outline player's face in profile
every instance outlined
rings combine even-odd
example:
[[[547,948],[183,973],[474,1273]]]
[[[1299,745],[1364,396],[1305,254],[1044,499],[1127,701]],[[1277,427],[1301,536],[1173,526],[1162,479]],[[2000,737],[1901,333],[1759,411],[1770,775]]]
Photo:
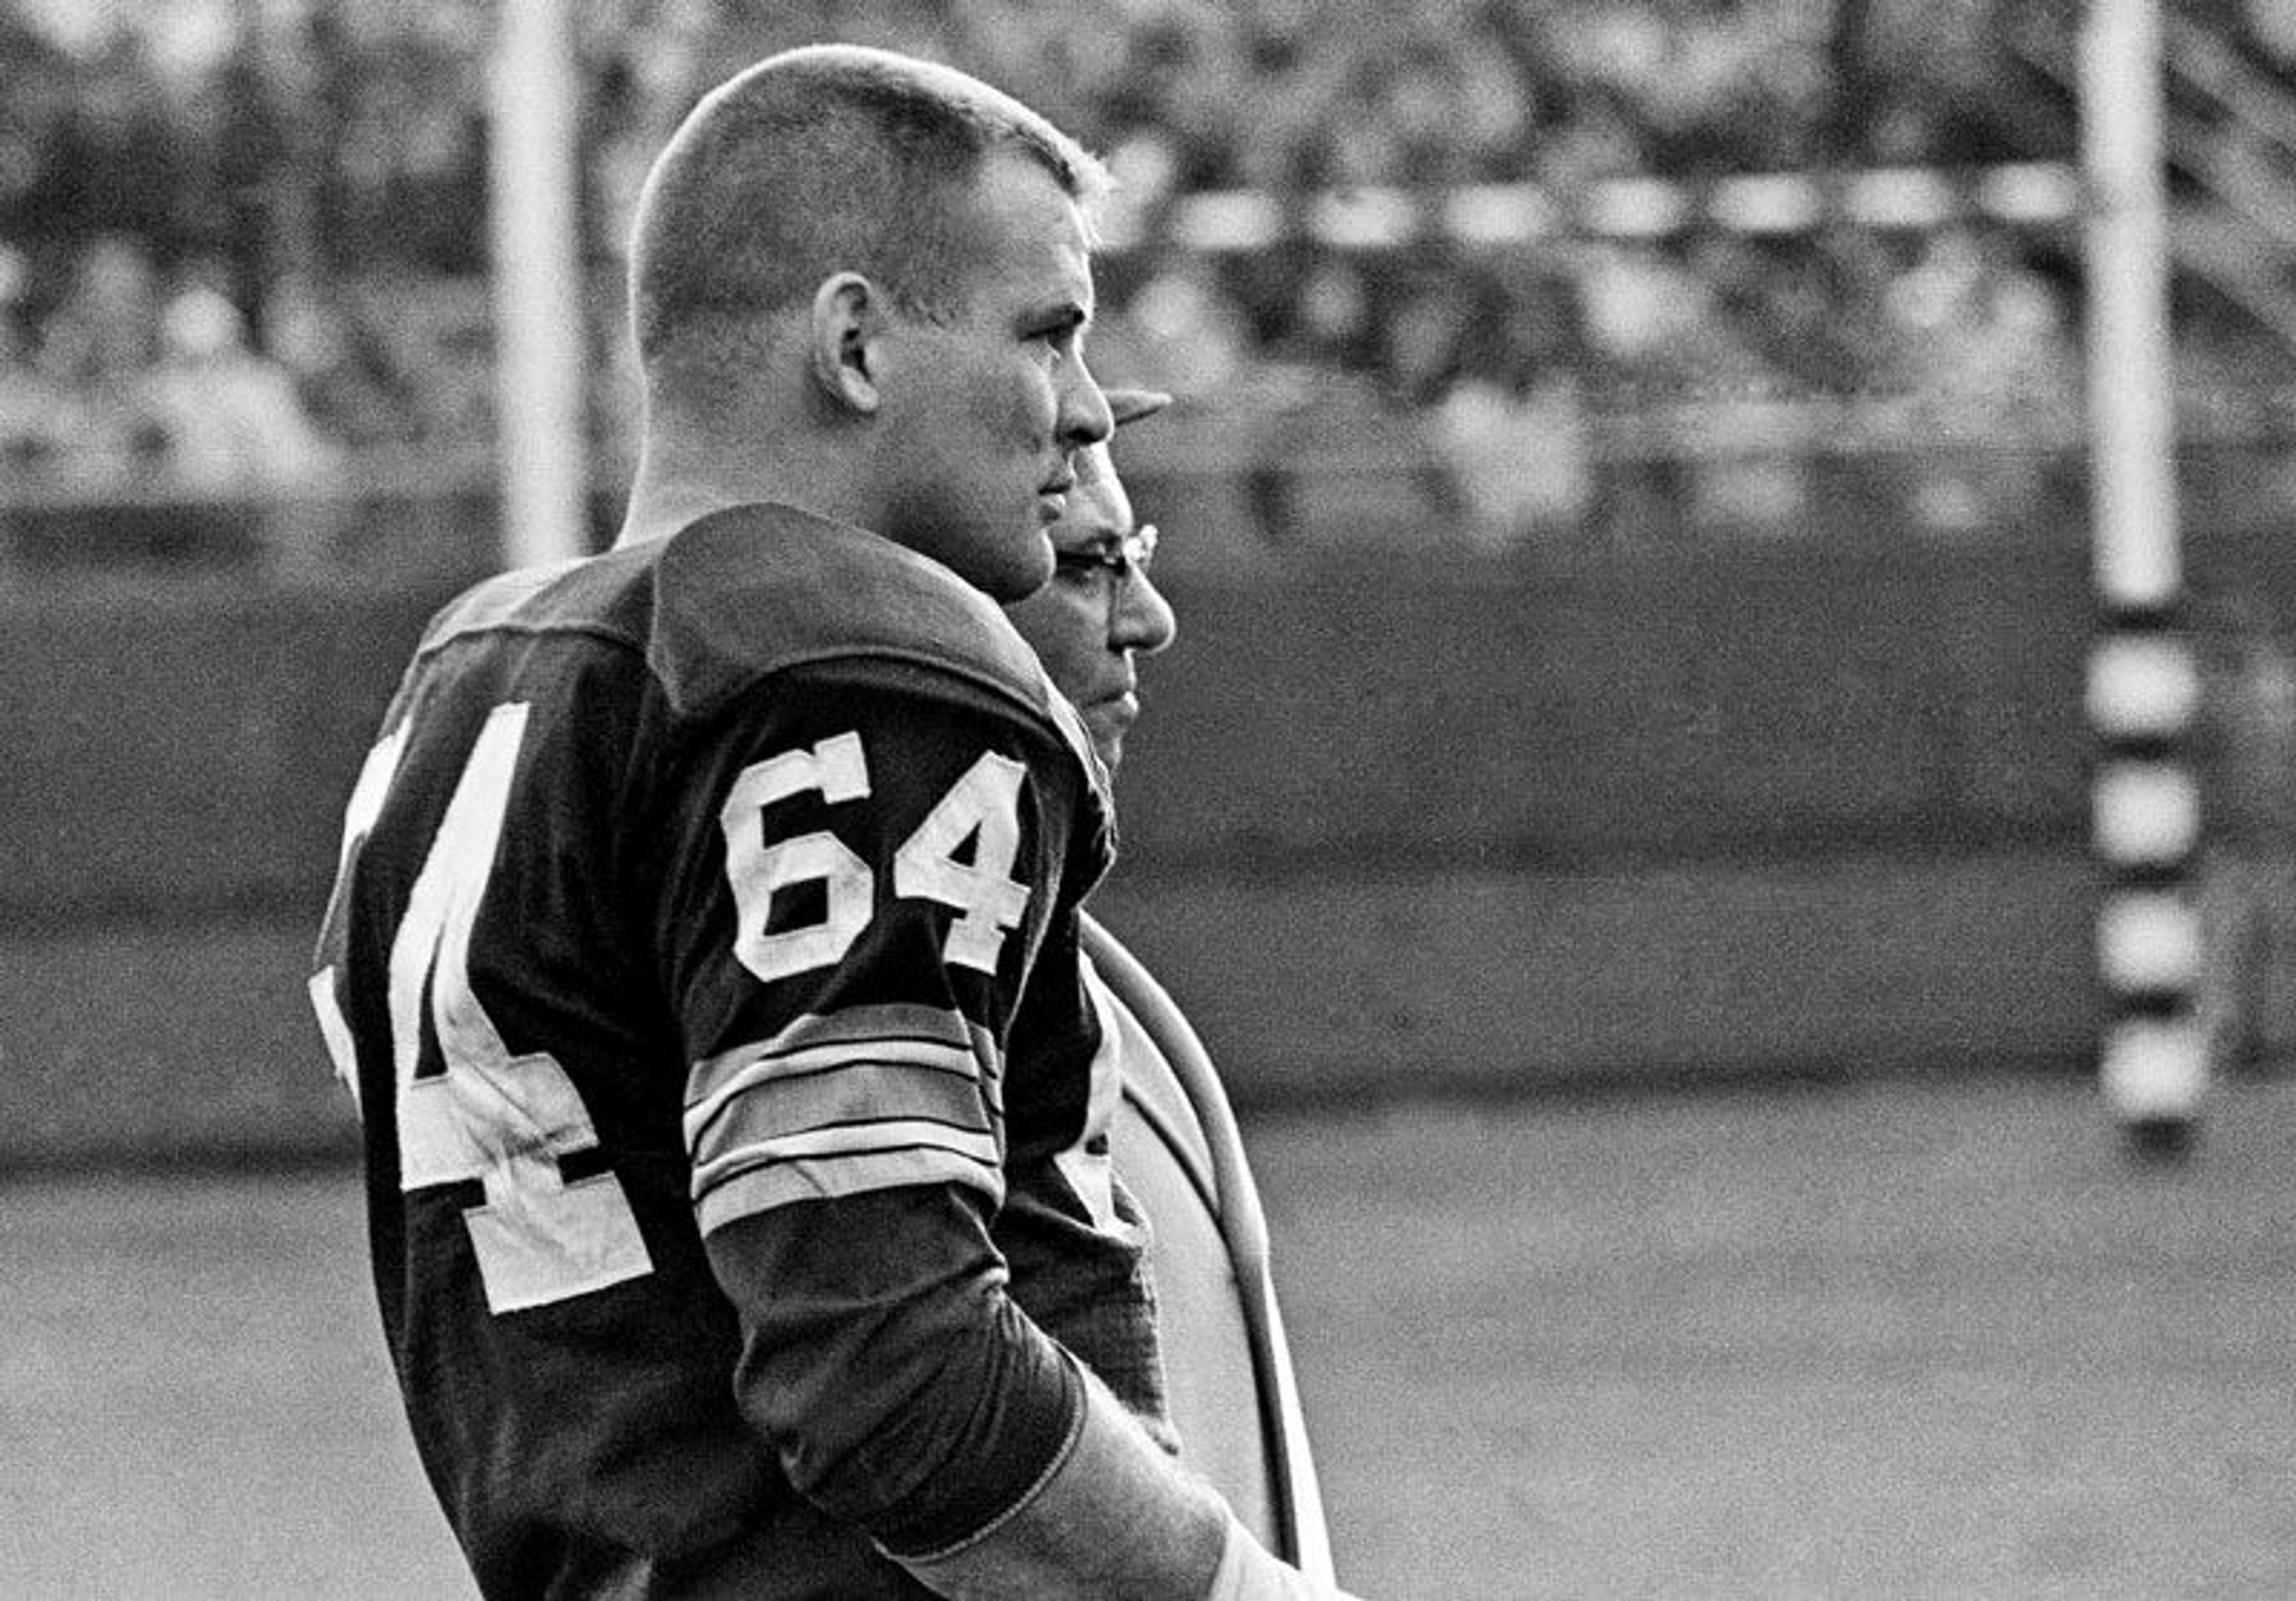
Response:
[[[1079,710],[1104,765],[1113,770],[1120,759],[1124,737],[1139,713],[1135,656],[1163,649],[1177,632],[1174,613],[1143,565],[1132,507],[1103,444],[1078,455],[1079,482],[1052,536],[1056,562],[1051,581],[1037,593],[1007,607],[1009,618],[1038,655],[1054,683]]]
[[[957,315],[941,324],[906,319],[890,344],[882,445],[895,492],[893,537],[941,562],[997,600],[1016,600],[1044,585],[1053,568],[1048,527],[1062,513],[1073,478],[1070,453],[1106,437],[1111,427],[1108,404],[1085,362],[1082,339],[1094,306],[1088,235],[1083,214],[1048,171],[1023,156],[1000,152],[985,161],[973,197],[979,258]]]

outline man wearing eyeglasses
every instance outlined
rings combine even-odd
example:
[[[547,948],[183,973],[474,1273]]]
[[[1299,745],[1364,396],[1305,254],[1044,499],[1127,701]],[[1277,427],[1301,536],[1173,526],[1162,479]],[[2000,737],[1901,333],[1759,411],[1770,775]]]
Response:
[[[1103,763],[1112,771],[1119,759],[1124,736],[1139,713],[1136,658],[1165,649],[1177,633],[1173,610],[1147,576],[1159,536],[1155,527],[1138,523],[1104,442],[1076,455],[1077,484],[1068,496],[1066,513],[1050,528],[1054,565],[1050,583],[1007,609],[1007,614],[1037,652],[1053,681],[1081,712]],[[1155,391],[1113,390],[1106,392],[1119,426],[1161,410],[1171,398]]]
[[[1210,1480],[1261,1540],[1325,1585],[1333,1581],[1324,1517],[1268,1272],[1266,1224],[1224,1088],[1193,1030],[1152,977],[1103,926],[1086,918],[1086,985],[1100,1015],[1102,1047],[1095,1065],[1095,1101],[1108,1101],[1111,1150],[1073,1154],[1070,1175],[1082,1193],[1095,1194],[1117,1228],[1148,1223],[1154,1326],[1128,1326],[1123,1309],[1058,1303],[1059,1261],[1053,1248],[1000,1239],[1014,1266],[1014,1296],[1155,1424],[1169,1419],[1182,1459]],[[1103,764],[1113,774],[1139,709],[1137,660],[1168,646],[1177,631],[1173,610],[1149,576],[1158,530],[1138,522],[1105,441],[1080,453],[1065,515],[1051,528],[1055,572],[1046,587],[1006,611],[1059,689],[1079,709]],[[1171,398],[1151,390],[1106,391],[1118,426],[1156,414]]]

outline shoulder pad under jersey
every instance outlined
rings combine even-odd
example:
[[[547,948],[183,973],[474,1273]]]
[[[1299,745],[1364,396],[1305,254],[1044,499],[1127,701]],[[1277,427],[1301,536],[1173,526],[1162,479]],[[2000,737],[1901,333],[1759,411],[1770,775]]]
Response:
[[[684,715],[704,717],[767,674],[797,666],[860,658],[900,661],[958,676],[1065,727],[1070,718],[1036,657],[994,602],[939,563],[869,531],[780,505],[751,505],[711,513],[669,538],[659,558],[648,660],[673,704]]]
[[[427,650],[454,637],[510,621],[560,578],[586,564],[582,557],[521,568],[496,574],[463,591],[434,614],[426,627],[420,648]]]

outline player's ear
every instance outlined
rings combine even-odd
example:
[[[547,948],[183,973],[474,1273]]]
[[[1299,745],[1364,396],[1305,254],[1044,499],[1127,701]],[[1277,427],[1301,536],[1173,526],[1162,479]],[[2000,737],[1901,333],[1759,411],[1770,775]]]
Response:
[[[874,348],[884,319],[885,299],[870,279],[859,273],[841,272],[826,278],[817,286],[813,302],[810,329],[812,369],[817,383],[833,404],[864,415],[875,414],[882,400],[873,366]]]

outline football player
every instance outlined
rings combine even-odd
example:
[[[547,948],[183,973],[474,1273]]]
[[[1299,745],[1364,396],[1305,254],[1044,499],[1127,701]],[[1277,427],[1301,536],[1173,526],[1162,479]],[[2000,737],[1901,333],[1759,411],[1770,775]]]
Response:
[[[1324,1516],[1271,1277],[1264,1214],[1223,1084],[1193,1029],[1151,974],[1089,915],[1083,923],[1087,984],[1101,1021],[1101,1074],[1122,1086],[1112,1129],[1112,1207],[1136,1204],[1150,1227],[1157,1333],[1181,1458],[1208,1476],[1256,1534],[1309,1573],[1329,1583],[1332,1567]],[[1055,573],[1046,587],[1006,609],[1060,690],[1078,706],[1104,765],[1113,774],[1138,710],[1136,658],[1163,650],[1176,636],[1175,613],[1149,573],[1158,530],[1139,524],[1105,442],[1083,450],[1065,515],[1053,527]],[[1118,427],[1162,410],[1171,397],[1149,390],[1107,390]]]
[[[1082,349],[1093,309],[1091,209],[1105,177],[1090,156],[1036,113],[962,73],[886,53],[827,45],[768,58],[701,101],[649,173],[633,234],[631,308],[647,410],[623,536],[605,554],[489,579],[447,605],[426,629],[354,789],[311,992],[332,1057],[363,1111],[373,1263],[384,1329],[422,1464],[486,1597],[1290,1597],[1311,1591],[1014,1300],[993,1234],[1011,1195],[1078,1220],[1066,1275],[1116,1302],[1138,1293],[1137,1240],[1101,1227],[1069,1174],[1093,1131],[1098,1023],[1079,965],[1076,903],[1109,859],[1110,806],[1086,734],[996,605],[1043,584],[1077,456],[1112,426]]]

